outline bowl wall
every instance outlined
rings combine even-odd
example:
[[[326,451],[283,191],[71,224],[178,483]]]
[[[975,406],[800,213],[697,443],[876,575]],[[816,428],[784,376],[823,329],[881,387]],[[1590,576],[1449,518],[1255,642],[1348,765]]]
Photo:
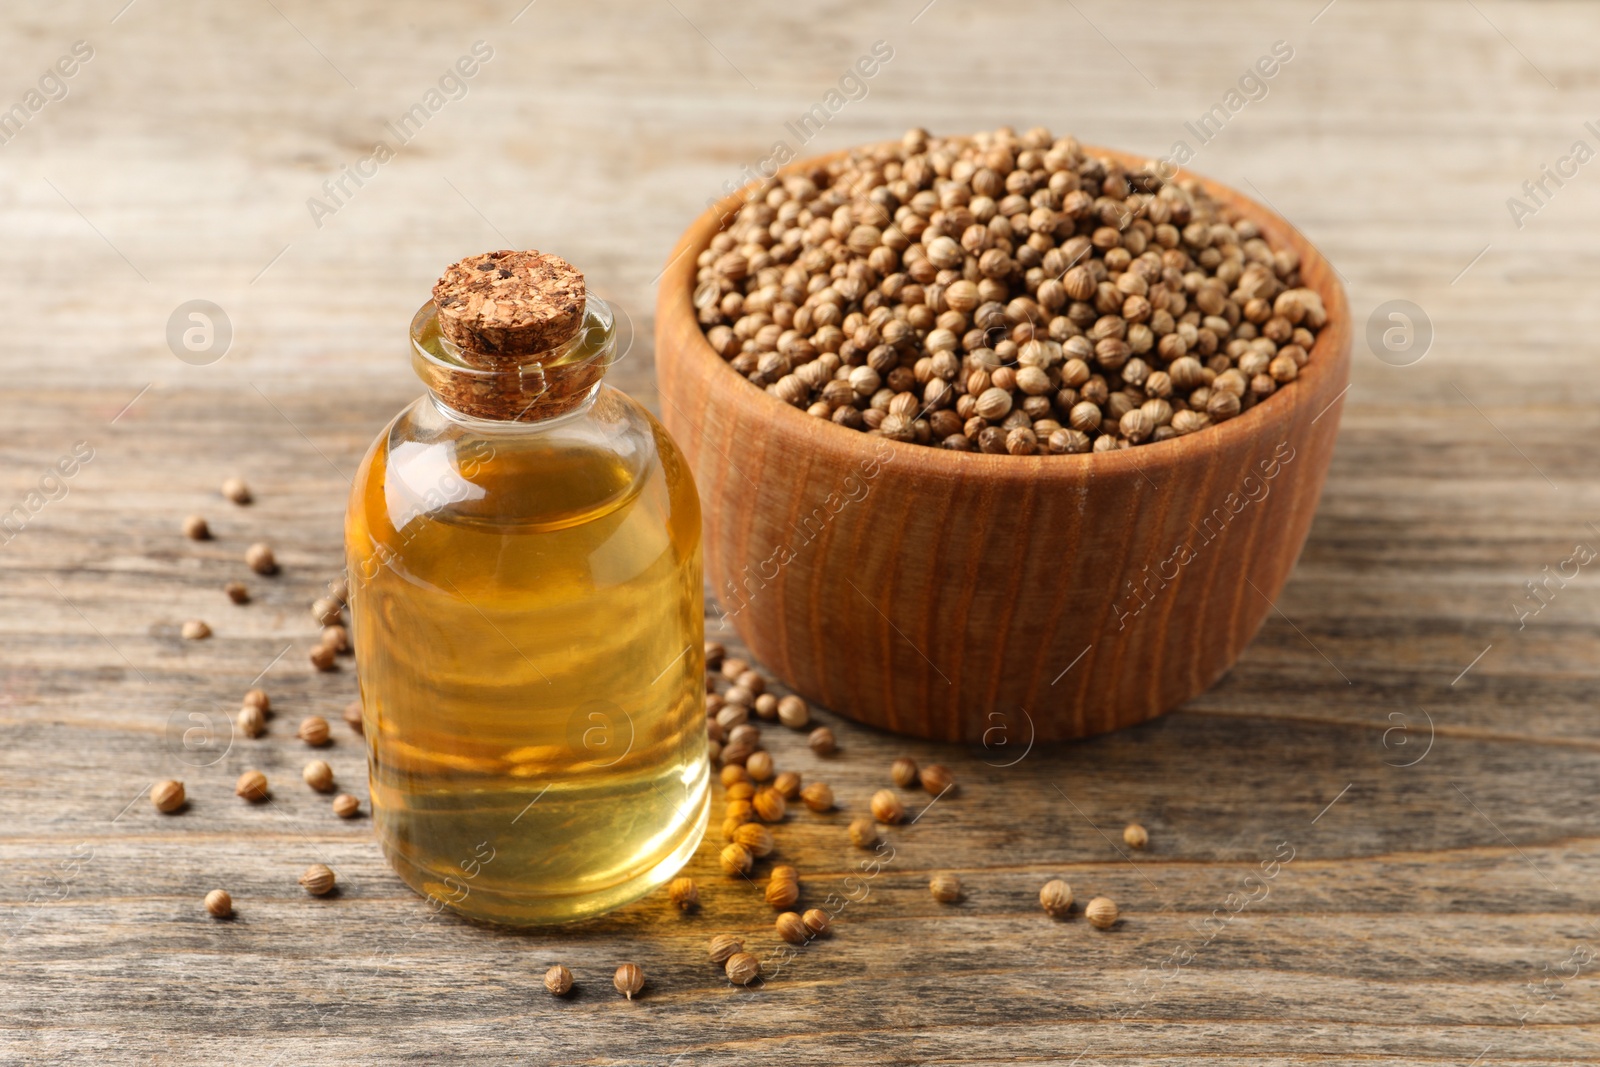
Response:
[[[1329,317],[1298,380],[1233,420],[1169,441],[1103,454],[1016,457],[954,452],[867,435],[808,415],[753,386],[713,351],[694,318],[692,300],[697,257],[740,201],[732,196],[703,215],[687,230],[660,282],[656,355],[664,421],[689,458],[703,498],[706,577],[734,628],[758,659],[802,695],[861,722],[921,737],[1001,746],[1088,736],[1146,720],[1208,688],[1232,665],[1269,612],[1305,541],[1330,461],[1348,377],[1350,334],[1346,298],[1328,263],[1283,218],[1229,189],[1203,181],[1209,193],[1254,220],[1274,247],[1292,246],[1300,253],[1302,284],[1320,292]],[[1127,154],[1089,147],[1091,153],[1139,165]]]

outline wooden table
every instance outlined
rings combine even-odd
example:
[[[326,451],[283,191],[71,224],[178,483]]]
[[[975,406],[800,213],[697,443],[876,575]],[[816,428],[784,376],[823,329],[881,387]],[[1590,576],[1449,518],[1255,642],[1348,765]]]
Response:
[[[1519,188],[1581,140],[1600,148],[1591,53],[1600,11],[1579,3],[1309,1],[1204,7],[1025,2],[785,6],[781,15],[693,0],[601,5],[493,0],[473,4],[68,0],[6,20],[7,106],[81,39],[94,53],[0,150],[0,304],[9,323],[0,510],[23,505],[28,521],[1,550],[0,1061],[8,1063],[759,1063],[1600,1062],[1596,566],[1527,594],[1581,545],[1600,546],[1600,384],[1593,371],[1600,163],[1531,198]],[[822,762],[787,732],[771,741],[781,763],[834,784],[846,810],[789,819],[778,838],[814,896],[854,893],[832,938],[803,949],[760,989],[732,989],[704,959],[710,934],[739,930],[772,948],[771,912],[751,887],[722,878],[710,847],[692,862],[706,906],[684,918],[658,896],[576,929],[515,936],[440,917],[388,872],[364,820],[340,821],[295,778],[306,753],[290,734],[300,714],[336,712],[353,695],[353,672],[312,673],[307,603],[339,567],[343,492],[366,443],[419,390],[403,358],[403,329],[442,265],[496,246],[559,249],[630,314],[636,342],[615,380],[651,403],[652,281],[677,233],[708,199],[775,148],[822,151],[924,125],[943,132],[1040,121],[1095,142],[1162,154],[1280,39],[1294,57],[1196,153],[1192,166],[1267,200],[1322,246],[1346,277],[1359,322],[1356,367],[1329,487],[1296,574],[1253,646],[1214,690],[1148,727],[1060,748],[935,749],[837,722],[843,753]],[[842,832],[900,752],[950,764],[962,787],[893,837],[894,859],[869,876]],[[266,738],[185,748],[184,731],[230,710],[258,675],[281,712]],[[225,309],[233,342],[220,361],[174,358],[167,318],[194,298]],[[1391,299],[1425,308],[1433,344],[1379,359],[1360,341],[1367,316]],[[1126,919],[1109,933],[1045,917],[1035,895],[1051,877],[1118,900]],[[894,57],[803,146],[791,126],[880,39]],[[270,539],[284,569],[240,609],[219,593],[253,540]],[[362,743],[336,722],[332,767],[364,799]],[[425,97],[479,39],[493,49],[456,99]],[[399,151],[333,202],[320,185],[367,158],[380,138]],[[181,816],[158,816],[145,793],[163,777],[184,778],[192,801]],[[230,783],[248,765],[280,782],[269,806],[237,802]],[[318,859],[340,871],[338,897],[310,900],[294,879]],[[77,441],[93,455],[46,498],[27,496]],[[627,960],[648,972],[647,992],[630,1004],[610,990],[610,972]],[[579,976],[574,997],[551,1000],[538,978],[556,960]],[[966,899],[942,906],[926,890],[931,871],[959,873]],[[233,892],[236,920],[208,920],[199,898],[216,885]],[[236,509],[216,494],[228,474],[246,476],[259,501]],[[218,538],[189,543],[177,528],[191,511],[209,517]],[[1119,843],[1130,819],[1150,829],[1145,853]],[[177,636],[197,616],[216,629],[203,643]],[[421,114],[403,147],[387,127]]]

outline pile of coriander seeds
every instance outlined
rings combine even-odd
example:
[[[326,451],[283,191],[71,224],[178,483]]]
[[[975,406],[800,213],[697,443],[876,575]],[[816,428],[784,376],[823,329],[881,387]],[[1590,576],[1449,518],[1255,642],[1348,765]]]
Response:
[[[1017,454],[1107,452],[1191,433],[1232,418],[1291,383],[1305,365],[1327,313],[1317,292],[1301,286],[1297,252],[1269,246],[1252,220],[1235,217],[1191,180],[1166,181],[1153,164],[1132,171],[1038,127],[1020,135],[1005,127],[967,137],[936,138],[914,128],[897,144],[861,148],[822,168],[787,174],[756,185],[731,222],[699,257],[693,305],[710,345],[740,373],[789,405],[855,430],[954,450]]]

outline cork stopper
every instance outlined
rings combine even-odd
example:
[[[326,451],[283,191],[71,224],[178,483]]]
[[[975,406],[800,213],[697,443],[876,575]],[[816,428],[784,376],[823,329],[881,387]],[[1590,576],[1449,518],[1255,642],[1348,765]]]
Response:
[[[500,250],[466,258],[448,267],[432,289],[441,334],[459,348],[462,360],[476,366],[503,367],[526,363],[529,357],[555,349],[571,340],[581,328],[587,299],[583,274],[560,257],[536,251]]]
[[[591,399],[617,351],[613,312],[603,300],[587,295],[583,274],[558,257],[533,251],[499,251],[466,258],[448,268],[432,290],[433,298],[414,315],[411,330],[413,368],[445,407],[472,417],[497,421],[537,422],[574,410]]]

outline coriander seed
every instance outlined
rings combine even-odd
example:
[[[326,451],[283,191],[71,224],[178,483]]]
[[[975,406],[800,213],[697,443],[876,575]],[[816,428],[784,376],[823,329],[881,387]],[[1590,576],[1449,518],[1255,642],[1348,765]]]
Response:
[[[936,797],[954,789],[954,781],[952,773],[944,765],[934,764],[923,768],[920,777],[921,784],[926,791]]]
[[[742,766],[730,765],[722,767],[719,773],[720,780],[724,786],[730,786],[737,782],[747,782],[751,780],[747,770]]]
[[[303,779],[309,787],[318,792],[330,792],[334,785],[334,776],[331,767],[323,760],[317,759],[308,762],[304,767],[302,773]]]
[[[332,810],[336,816],[347,819],[356,817],[360,812],[360,803],[357,798],[349,794],[340,794],[333,799]]]
[[[1064,881],[1058,879],[1047,882],[1040,892],[1039,899],[1042,907],[1051,917],[1060,918],[1069,915],[1073,901],[1073,894],[1069,885]]]
[[[794,880],[771,877],[764,890],[764,895],[768,904],[777,909],[786,909],[791,907],[799,900],[800,890],[798,882]]]
[[[820,936],[828,931],[831,925],[831,920],[827,912],[814,908],[805,911],[802,916],[803,923],[813,936]]]
[[[321,635],[320,644],[330,648],[337,654],[343,654],[349,652],[351,648],[347,629],[343,625],[335,623],[324,628]]]
[[[204,898],[204,908],[211,916],[221,919],[230,918],[233,914],[233,905],[231,896],[226,890],[215,889],[208,892]]]
[[[187,640],[201,640],[212,636],[212,631],[208,624],[201,620],[188,620],[183,623],[181,629],[181,636]]]
[[[754,955],[740,950],[727,958],[725,965],[725,972],[729,981],[737,985],[747,985],[759,977],[761,969],[760,960]]]
[[[669,900],[680,910],[686,912],[693,910],[698,905],[699,897],[697,885],[692,878],[685,876],[676,877],[669,885],[668,890]]]
[[[704,656],[705,666],[708,671],[713,671],[719,668],[726,654],[724,646],[720,643],[713,641],[705,641],[704,646]]]
[[[719,963],[724,963],[731,957],[744,949],[744,940],[734,935],[721,934],[711,938],[709,948],[709,957],[712,962]]]
[[[809,746],[816,755],[823,756],[831,755],[837,751],[837,744],[832,730],[824,726],[813,730],[809,736],[808,741]]]
[[[644,971],[636,965],[630,963],[619,966],[614,975],[614,985],[617,991],[630,1000],[641,991],[645,983]]]
[[[892,825],[900,823],[905,817],[904,807],[894,793],[886,789],[877,791],[870,800],[870,809],[874,818],[879,822]]]
[[[320,643],[309,652],[309,661],[319,671],[330,671],[335,668],[337,652],[335,648],[324,643]]]
[[[315,621],[324,626],[330,626],[340,621],[342,606],[339,602],[331,598],[323,597],[314,601],[311,607],[311,612]]]
[[[765,721],[777,720],[779,699],[771,693],[762,693],[756,696],[752,709],[755,715]]]
[[[730,875],[747,875],[753,866],[753,858],[748,850],[736,842],[729,844],[723,848],[720,854],[720,860],[723,871]]]
[[[803,944],[810,938],[810,933],[800,915],[792,911],[786,911],[779,914],[775,920],[775,928],[778,935],[781,939],[792,944]]]
[[[1148,843],[1148,833],[1142,825],[1135,823],[1130,823],[1123,831],[1124,842],[1130,847],[1136,849],[1144,849]]]
[[[756,814],[763,822],[772,823],[781,821],[785,817],[787,804],[783,796],[774,789],[769,787],[758,790],[751,802]]]
[[[273,551],[268,544],[261,542],[252,545],[246,550],[245,561],[252,571],[262,575],[271,575],[276,573],[278,569]]]
[[[1093,897],[1084,908],[1085,917],[1089,923],[1097,929],[1106,930],[1116,925],[1119,919],[1119,911],[1117,905],[1109,897]]]
[[[254,770],[247,770],[240,775],[236,781],[235,790],[236,795],[248,801],[260,801],[266,799],[269,794],[269,787],[267,779],[261,772]]]
[[[562,964],[555,964],[546,971],[543,980],[544,987],[552,996],[561,997],[566,995],[571,989],[573,985],[573,975],[569,968]]]
[[[249,602],[250,596],[247,588],[242,582],[232,581],[225,584],[224,589],[225,593],[233,603],[241,605]]]
[[[323,864],[313,864],[304,871],[298,881],[308,894],[319,897],[328,895],[335,888],[336,880],[335,872]]]
[[[800,798],[807,808],[815,812],[825,812],[831,810],[834,806],[835,800],[833,791],[828,784],[820,782],[814,782],[801,789]]]
[[[269,696],[263,689],[257,688],[249,689],[241,700],[243,705],[257,707],[265,713],[270,711],[271,705]]]
[[[186,799],[185,787],[182,782],[174,780],[158,781],[152,788],[151,795],[152,802],[158,812],[165,814],[176,812],[184,806]]]
[[[935,900],[941,903],[955,903],[962,897],[962,886],[960,880],[955,875],[944,873],[934,875],[929,884],[930,891]]]
[[[265,731],[265,717],[260,707],[245,705],[236,715],[236,726],[243,735],[248,738],[255,738],[261,736]]]
[[[848,831],[852,843],[861,849],[871,849],[878,843],[879,837],[876,824],[873,820],[865,817],[861,817],[854,820],[849,824]]]
[[[356,734],[364,734],[363,708],[360,701],[353,701],[346,704],[342,711],[342,718]]]
[[[800,796],[802,779],[799,773],[790,771],[778,773],[772,780],[772,788],[787,800],[793,800]]]
[[[184,536],[190,539],[198,541],[208,540],[210,536],[208,524],[204,517],[199,515],[190,515],[185,518],[182,528]]]
[[[790,695],[779,699],[777,706],[777,716],[782,725],[797,730],[806,727],[810,720],[809,709],[805,701],[798,696]]]
[[[252,495],[245,482],[237,477],[230,477],[223,482],[221,488],[222,496],[233,503],[240,505],[246,505],[252,502]]]
[[[771,854],[775,846],[774,838],[770,830],[758,823],[743,823],[735,831],[733,837],[734,842],[745,847],[753,857],[760,858]]]
[[[762,782],[770,780],[774,774],[774,766],[771,754],[764,750],[758,750],[750,755],[745,764],[746,769],[753,781]]]
[[[330,730],[326,719],[317,715],[303,717],[296,734],[305,744],[315,747],[326,745],[330,739]]]
[[[891,778],[895,785],[905,788],[910,788],[918,782],[918,766],[914,759],[907,757],[901,757],[894,760],[891,769]]]

